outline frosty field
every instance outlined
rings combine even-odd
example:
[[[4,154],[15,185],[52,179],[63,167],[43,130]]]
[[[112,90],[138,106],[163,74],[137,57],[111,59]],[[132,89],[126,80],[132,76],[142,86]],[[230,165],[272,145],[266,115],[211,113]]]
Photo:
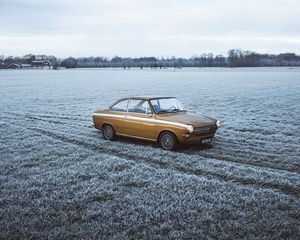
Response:
[[[204,68],[179,70],[99,69],[0,71],[0,239],[38,239],[42,238],[121,239],[135,238],[160,239],[298,239],[300,235],[300,68],[253,68],[233,69]],[[189,110],[222,120],[223,125],[210,145],[180,147],[176,152],[168,152],[161,149],[157,144],[123,138],[113,142],[105,141],[99,131],[91,126],[91,115],[94,110],[107,107],[117,99],[132,95],[145,95],[176,96]]]

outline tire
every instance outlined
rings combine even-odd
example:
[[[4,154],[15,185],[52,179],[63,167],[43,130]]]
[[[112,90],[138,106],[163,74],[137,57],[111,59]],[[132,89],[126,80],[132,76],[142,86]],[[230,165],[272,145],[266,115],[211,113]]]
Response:
[[[159,138],[159,143],[161,147],[165,150],[171,151],[176,149],[178,142],[176,137],[173,133],[169,132],[162,132]]]
[[[108,140],[112,140],[111,141],[115,139],[115,132],[114,128],[110,125],[109,124],[105,124],[102,129],[102,131],[104,139]]]

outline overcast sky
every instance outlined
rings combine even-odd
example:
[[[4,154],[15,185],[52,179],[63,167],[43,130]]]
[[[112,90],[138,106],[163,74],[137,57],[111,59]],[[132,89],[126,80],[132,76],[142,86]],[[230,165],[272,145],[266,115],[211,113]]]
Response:
[[[165,56],[188,57],[202,53],[227,54],[227,49],[238,48],[268,53],[293,52],[300,54],[300,0],[69,0],[0,0],[0,55],[16,55],[20,56],[28,53],[54,55],[60,57],[77,56],[103,56],[112,57],[116,55],[122,56]]]

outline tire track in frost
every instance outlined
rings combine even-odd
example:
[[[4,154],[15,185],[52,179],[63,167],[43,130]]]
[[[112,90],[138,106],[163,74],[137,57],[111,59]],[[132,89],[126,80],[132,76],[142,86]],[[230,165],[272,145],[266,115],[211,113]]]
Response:
[[[289,172],[294,173],[300,173],[300,170],[299,165],[295,164],[294,161],[291,165],[289,162],[284,162],[280,160],[274,160],[273,158],[271,162],[261,159],[254,158],[252,162],[238,156],[237,155],[244,155],[248,153],[246,152],[239,151],[235,152],[235,151],[231,153],[225,152],[220,152],[224,149],[216,149],[216,151],[212,153],[202,151],[200,152],[189,152],[189,150],[184,150],[182,153],[189,155],[202,157],[205,158],[209,158],[214,159],[218,161],[222,161],[236,163],[248,166],[258,167]],[[273,166],[275,165],[273,164],[281,164],[279,165]]]
[[[274,164],[274,161],[269,163],[265,161],[261,162],[257,162],[262,160],[261,159],[257,159],[254,163],[239,157],[235,156],[235,160],[229,156],[228,155],[232,155],[232,153],[230,154],[227,152],[227,156],[224,156],[224,153],[218,153],[222,155],[221,157],[217,155],[216,154],[204,153],[205,152],[197,153],[193,152],[193,153],[187,151],[183,151],[184,154],[192,156],[198,156],[206,158],[212,158],[218,161],[224,161],[229,162],[238,163],[251,166],[260,167],[278,170],[287,171],[295,173],[297,173],[300,171],[295,171],[291,169],[286,169],[286,164],[285,167],[280,167],[272,165],[272,163]],[[77,124],[63,123],[46,119],[41,119],[36,117],[30,116],[25,116],[25,118],[27,118],[31,120],[35,120],[52,123],[56,124],[58,124],[56,123],[63,124],[70,126],[70,125],[78,127],[78,125]],[[233,153],[242,154],[246,154],[249,152],[243,152],[240,150],[235,150]],[[295,168],[293,164],[291,168]],[[83,126],[87,127],[86,125]],[[221,150],[223,149],[218,149]]]
[[[153,159],[152,161],[148,158],[143,156],[139,156],[133,155],[127,152],[121,152],[117,149],[104,147],[94,144],[89,143],[79,140],[70,138],[60,134],[42,129],[38,128],[33,128],[31,127],[26,129],[37,132],[53,139],[81,147],[98,152],[108,154],[112,154],[117,157],[124,158],[130,161],[139,162],[141,159],[141,162],[150,165],[154,167],[158,167],[164,169],[170,170],[174,170],[180,173],[196,176],[204,176],[210,179],[211,177],[221,181],[229,182],[229,181],[238,183],[246,186],[250,186],[262,189],[271,190],[278,190],[288,195],[291,195],[296,197],[300,197],[300,190],[299,188],[276,183],[266,182],[259,182],[254,179],[245,179],[245,178],[229,176],[221,173],[214,173],[206,171],[202,169],[194,169],[191,167],[183,166],[174,162],[171,164],[165,162],[161,162],[160,159]]]
[[[265,161],[261,159],[255,159],[255,163],[244,159],[235,155],[234,154],[247,154],[247,152],[234,152],[228,153],[228,149],[225,153],[221,153],[222,149],[213,149],[216,150],[211,153],[207,152],[203,152],[208,150],[204,149],[200,150],[199,149],[190,151],[189,149],[185,150],[185,146],[182,146],[183,150],[179,152],[188,156],[196,156],[204,158],[207,158],[222,162],[234,163],[246,166],[247,167],[252,167],[268,169],[272,170],[276,170],[293,173],[297,173],[297,175],[300,171],[300,170],[294,170],[299,168],[297,165],[293,164],[286,163],[286,161],[283,165],[281,160],[276,160],[278,161],[272,160],[272,162]],[[99,140],[99,136],[87,136],[98,140]],[[275,166],[275,164],[279,164],[277,163],[282,164],[282,167],[278,165]],[[132,139],[128,139],[129,142]],[[224,157],[224,154],[228,155]]]
[[[287,146],[290,148],[286,149],[280,151],[282,152],[276,151],[277,152],[272,151],[266,152],[266,148],[254,147],[249,146],[249,147],[245,144],[246,145],[236,144],[234,145],[218,138],[220,137],[218,136],[215,138],[218,139],[218,148],[221,150],[231,148],[229,149],[235,152],[233,153],[237,153],[237,154],[250,152],[256,155],[257,156],[262,156],[266,157],[271,158],[286,156],[290,158],[298,157],[300,153],[294,152],[294,150],[299,146],[295,144]],[[242,149],[248,151],[243,152]]]
[[[224,145],[222,141],[218,143],[218,147],[221,148],[228,150],[228,145],[235,146],[229,149],[234,151],[233,152],[226,154],[229,155],[237,154],[239,155],[243,154],[244,155],[250,153],[252,157],[253,155],[257,156],[257,161],[264,161],[265,163],[256,162],[258,164],[254,164],[250,162],[250,165],[257,166],[265,167],[282,170],[286,170],[286,168],[282,167],[275,167],[267,162],[262,157],[263,154],[265,158],[273,159],[276,157],[281,158],[282,154],[277,152],[271,152],[273,153],[266,152],[266,149],[257,145],[253,144],[250,142],[244,143],[246,144],[236,143],[231,142],[233,141],[228,141],[228,139],[227,138],[227,143]],[[244,158],[237,157],[242,160],[243,161],[238,161],[232,160],[232,162],[239,162],[245,164],[249,163],[249,161],[245,160],[242,159]],[[79,119],[75,119],[64,117],[58,117],[65,120],[75,120],[77,121]],[[224,158],[225,161],[231,161],[231,160],[230,156],[228,156]],[[280,160],[274,160],[272,161],[276,163],[275,164],[283,162]],[[211,157],[215,157],[211,155],[202,155],[205,157]],[[292,158],[296,157],[294,156],[296,155],[290,155],[287,157]],[[224,159],[216,157],[216,160],[222,160]],[[82,118],[81,121],[82,123],[86,122],[90,122],[88,121],[84,121]],[[293,172],[300,172],[297,170],[295,171],[291,169],[290,171]],[[87,126],[84,124],[80,124],[82,127]],[[262,138],[262,142],[266,142],[266,140]],[[241,151],[241,146],[244,150],[245,151]],[[79,124],[73,124],[72,125],[76,126]],[[70,124],[67,122],[65,122],[65,124]],[[56,119],[56,116],[55,118],[50,116],[52,118]],[[42,119],[38,119],[42,121],[44,120]],[[237,156],[235,155],[235,159]]]
[[[93,120],[90,117],[90,121],[85,118],[74,118],[63,116],[57,116],[53,117],[53,115],[46,115],[40,114],[42,115],[25,114],[9,112],[3,112],[14,116],[16,115],[22,117],[28,118],[34,120],[38,120],[47,122],[52,123],[57,123],[61,124],[78,126],[78,124],[72,124],[72,121],[80,121],[81,123],[90,122]],[[252,154],[254,150],[255,151],[260,154],[263,152],[267,155],[269,153],[265,151],[265,148],[260,147],[256,144],[253,144],[252,141],[247,141],[250,139],[248,138],[238,138],[240,139],[235,138],[235,141],[232,141],[232,139],[225,138],[224,136],[219,135],[218,138],[223,139],[223,140],[219,142],[219,146],[224,144],[226,141],[226,148],[229,145],[237,147],[234,150],[240,149],[241,145],[247,147],[247,150],[251,149]],[[266,143],[268,139],[265,139],[262,134],[260,138],[255,137],[257,141],[259,139],[262,143]],[[226,132],[229,131],[229,133],[234,133],[237,132],[231,129],[226,129]],[[280,153],[273,152],[272,155],[282,156],[281,155]],[[279,142],[284,144],[289,143],[290,145],[290,141],[286,142],[286,141],[282,142]],[[66,122],[57,120],[57,119],[64,120],[70,120]],[[82,126],[87,126],[84,124],[79,124]],[[51,118],[55,120],[48,119]],[[295,144],[292,145],[295,146]],[[241,141],[236,141],[239,140]]]
[[[233,152],[238,154],[243,153],[247,154],[249,151],[253,156],[253,152],[257,153],[257,156],[261,156],[263,153],[267,157],[271,157],[276,156],[281,157],[282,154],[274,152],[271,154],[265,151],[265,148],[259,147],[258,145],[252,144],[252,142],[247,141],[243,144],[242,145],[240,140],[240,142],[233,142],[232,140],[228,140],[228,138],[225,138],[221,136],[217,136],[222,139],[224,140],[219,142],[219,147],[223,145],[224,146],[225,141],[226,143],[225,147],[227,150],[228,146],[228,145],[235,146],[230,149],[235,151]],[[89,122],[88,120],[76,118],[72,118],[63,116],[58,116],[54,117],[51,115],[40,115],[24,114],[8,112],[4,112],[12,115],[16,115],[27,118],[32,120],[36,120],[43,121],[56,124],[56,123],[61,124],[69,125],[78,126],[78,124],[72,124],[72,120],[77,122],[79,121],[82,123]],[[260,138],[261,142],[264,143],[268,140],[263,138]],[[56,120],[57,118],[61,120],[70,120],[68,122]],[[241,148],[241,147],[245,147],[243,148],[247,150],[243,152],[242,153]],[[85,125],[87,124],[79,124],[83,127],[87,126]],[[294,157],[294,155],[290,155],[290,157]],[[246,140],[243,138],[241,138],[241,140]],[[51,118],[55,120],[48,119]],[[228,130],[231,132],[233,131]],[[260,160],[262,159],[257,159]],[[276,169],[278,168],[273,168]]]
[[[230,150],[234,150],[234,153],[241,154],[247,154],[249,151],[253,156],[253,152],[257,153],[256,156],[260,156],[263,154],[267,157],[273,158],[275,156],[281,157],[282,154],[274,152],[271,154],[267,152],[265,152],[265,148],[262,148],[256,145],[249,142],[242,144],[240,143],[242,142],[236,142],[230,141],[222,136],[218,136],[219,138],[223,138],[223,141],[218,142],[218,146],[219,148],[223,146],[227,149],[228,149],[228,145],[235,146],[230,148],[232,149]],[[46,115],[35,115],[41,117],[36,117],[31,114],[27,115],[28,114],[15,114],[7,112],[8,113],[13,115],[17,115],[33,120],[43,121],[56,124],[56,123],[61,124],[69,125],[78,126],[78,124],[73,124],[72,125],[72,120],[76,121],[80,120],[78,118],[62,117],[54,117]],[[48,119],[49,117],[53,119],[60,118],[58,119],[67,120],[71,120],[71,121],[65,122],[54,120]],[[81,118],[80,122],[84,123],[85,122],[90,122]],[[241,147],[243,147],[246,151],[241,152]],[[261,165],[264,167],[270,167],[270,165],[266,164],[268,165]],[[86,124],[79,124],[83,127],[86,127]],[[267,142],[263,138],[262,143]],[[227,140],[225,147],[224,144],[224,138],[226,142]],[[231,160],[227,157],[226,161],[230,161]],[[279,169],[281,170],[283,168],[273,168],[275,169]],[[47,117],[46,119],[42,117],[42,119],[41,116]],[[290,157],[294,157],[294,155],[290,155]],[[261,161],[261,158],[256,159]],[[245,163],[245,161],[244,161],[240,163]]]
[[[290,151],[297,149],[298,144],[291,142],[292,141],[286,142],[278,142],[277,139],[269,140],[271,139],[265,139],[258,142],[254,139],[246,138],[241,138],[237,139],[237,138],[224,137],[224,132],[222,132],[222,135],[217,135],[216,138],[218,138],[219,142],[219,146],[223,146],[227,147],[230,146],[230,149],[237,150],[235,149],[240,149],[242,148],[252,153],[256,153],[259,155],[262,153],[266,155],[276,155],[281,157],[283,154],[288,156],[295,157],[296,153]],[[270,143],[268,142],[273,141],[272,147],[271,149],[267,149],[267,147],[263,145]],[[270,151],[265,151],[268,150]]]
[[[295,168],[294,164],[288,169],[286,169],[286,165],[286,164],[291,165],[287,163],[286,162],[285,167],[282,167],[271,165],[277,162],[273,161],[270,163],[265,161],[261,162],[257,162],[262,160],[261,159],[257,159],[254,163],[239,157],[235,156],[236,159],[231,158],[230,156],[224,156],[223,153],[218,152],[220,153],[218,154],[223,156],[221,156],[221,157],[214,154],[207,153],[201,152],[200,153],[190,152],[186,151],[184,151],[181,153],[191,156],[199,156],[205,158],[211,158],[218,161],[227,162],[238,163],[243,165],[250,166],[266,168],[277,170],[286,171],[294,173],[299,173],[299,171],[295,171],[290,168]],[[34,120],[56,124],[64,124],[68,126],[74,126],[78,127],[78,125],[69,123],[63,122],[54,121],[46,119],[38,118],[31,115],[28,116],[20,114],[16,114],[31,120],[30,121]],[[240,153],[247,154],[249,151],[241,152],[243,151],[239,150],[235,149],[233,153],[229,155],[231,155],[235,153],[240,154]],[[87,128],[91,128],[91,126],[83,125],[83,126]],[[19,118],[11,118],[9,119],[19,120]],[[219,151],[223,149],[222,146],[219,150]],[[230,154],[227,152],[224,152],[228,154],[226,155]],[[252,155],[252,152],[250,151],[251,155]],[[84,134],[86,135],[85,132],[84,130]],[[100,138],[95,138],[98,139]],[[235,160],[238,159],[240,160]]]
[[[63,115],[63,116],[56,114],[58,113],[53,113],[52,115],[40,114],[24,113],[26,114],[22,113],[7,112],[3,112],[3,113],[15,116],[24,117],[32,117],[39,118],[41,121],[42,119],[49,120],[47,119],[51,118],[55,120],[59,119],[62,120],[71,120],[83,122],[87,121],[86,118],[76,118],[68,117],[67,115]],[[54,114],[55,116],[55,117],[53,116]],[[92,120],[92,118],[89,119]]]
[[[175,170],[185,173],[195,173],[194,175],[214,176],[227,181],[237,181],[244,184],[261,186],[261,184],[265,185],[266,187],[269,183],[258,183],[256,180],[252,179],[247,179],[234,177],[222,174],[208,172],[199,169],[191,171],[187,166],[177,165],[176,167],[175,165]],[[271,186],[272,190],[274,188],[280,189],[285,192],[294,192],[295,188],[294,190],[286,190],[290,187],[285,185],[279,184],[273,184],[269,186]],[[174,165],[172,168],[172,165],[160,162],[156,160],[156,162],[150,162],[150,164],[157,164],[161,167],[165,165],[169,165],[169,167],[167,168],[174,169]],[[133,160],[136,162],[136,158],[131,156],[133,155],[132,154],[127,155],[127,156],[123,155],[120,157],[125,157],[125,158]],[[121,153],[115,149],[109,149],[108,153]],[[81,146],[83,142],[86,146],[87,143],[83,141],[79,141],[79,145],[78,143],[77,146]],[[147,163],[149,163],[149,159],[144,157],[144,161],[145,159]],[[103,150],[107,152],[107,148],[103,148],[105,149]],[[95,146],[91,149],[95,150]],[[118,156],[117,154],[114,155]],[[199,173],[202,172],[202,174]],[[278,186],[276,187],[273,186]]]
[[[32,121],[38,121],[51,123],[56,124],[66,125],[70,126],[74,126],[78,127],[78,124],[72,124],[73,121],[78,121],[78,119],[68,118],[69,121],[68,122],[64,121],[60,121],[64,118],[58,118],[61,120],[56,120],[56,119],[52,117],[52,119],[38,117],[31,114],[19,114],[7,113],[13,115],[13,116],[17,116],[28,119]],[[11,117],[10,116],[9,120],[16,120],[16,121],[20,120],[19,118]],[[8,120],[8,118],[0,116],[0,118],[7,120]],[[86,120],[81,122],[88,122],[86,123],[90,122]],[[86,126],[86,124],[82,124],[81,126]]]
[[[261,158],[262,153],[263,154],[267,157],[271,157],[273,158],[273,156],[281,157],[281,154],[275,153],[270,154],[265,152],[259,152],[257,149],[251,148],[251,151],[249,151],[249,147],[247,145],[247,151],[243,151],[240,149],[232,148],[232,147],[229,149],[234,151],[232,153],[224,152],[228,155],[224,157],[224,153],[219,153],[223,156],[221,157],[214,154],[204,153],[203,152],[199,153],[190,153],[185,151],[183,152],[189,155],[195,155],[200,156],[206,158],[214,158],[215,160],[231,162],[254,166],[259,167],[263,167],[273,169],[288,171],[292,172],[299,173],[299,170],[295,170],[291,169],[296,167],[293,165],[288,169],[286,169],[286,164],[291,165],[287,162],[284,167],[274,166],[274,162],[275,164],[277,163],[281,164],[283,162],[279,160],[276,161],[272,160],[272,162],[270,163]],[[67,125],[70,126],[70,125],[78,127],[78,124],[73,124],[69,121],[70,122],[65,122],[48,119],[46,119],[35,117],[31,115],[27,116],[22,116],[31,120],[35,120],[42,121],[50,123]],[[253,152],[258,153],[255,155],[259,157],[260,158],[254,158],[256,159],[255,163],[249,161],[235,155],[235,159],[232,158],[231,155],[236,154],[240,155],[241,154],[246,155],[250,152],[253,157]],[[78,119],[74,119],[68,118],[68,120],[77,120]],[[86,127],[88,127],[84,124],[80,125]],[[225,144],[226,151],[228,149]],[[243,146],[240,143],[239,147]],[[232,144],[236,146],[238,144]],[[263,150],[265,149],[261,148],[259,148]],[[238,158],[240,160],[235,160]],[[222,148],[218,150],[222,150]],[[292,157],[294,156],[289,156]],[[258,162],[261,161],[263,162]]]
[[[231,146],[237,147],[244,146],[248,148],[249,149],[260,152],[263,151],[265,151],[265,147],[260,147],[264,144],[268,143],[271,140],[269,139],[264,139],[259,141],[258,143],[256,138],[254,142],[253,139],[245,138],[239,138],[239,140],[236,136],[234,139],[219,135],[217,136],[220,140],[220,144],[225,144]],[[295,148],[299,145],[295,143],[291,143],[291,141],[289,140],[287,141],[281,142],[275,141],[273,145],[278,146],[276,147],[286,146],[290,148]],[[272,153],[275,154],[280,154],[282,153],[274,152]],[[288,151],[284,149],[279,149],[281,150],[285,150],[288,154],[289,152]],[[224,135],[224,132],[221,134]]]

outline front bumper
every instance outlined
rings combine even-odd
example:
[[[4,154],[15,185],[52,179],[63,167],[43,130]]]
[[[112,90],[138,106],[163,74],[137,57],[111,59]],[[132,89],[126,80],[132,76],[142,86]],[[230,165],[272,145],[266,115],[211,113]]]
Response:
[[[195,143],[200,143],[210,141],[212,140],[217,130],[217,126],[216,125],[212,125],[210,126],[195,128],[193,132],[191,133],[189,133],[183,134],[183,143],[188,143],[186,144]]]

